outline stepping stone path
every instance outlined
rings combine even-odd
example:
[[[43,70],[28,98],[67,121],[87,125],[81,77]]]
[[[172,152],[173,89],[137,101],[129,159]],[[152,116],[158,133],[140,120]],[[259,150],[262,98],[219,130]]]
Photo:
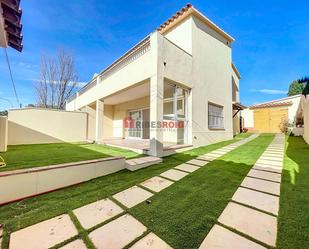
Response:
[[[161,177],[156,176],[147,180],[140,184],[141,185],[144,187],[149,189],[155,192],[159,192],[164,189],[170,186],[173,182],[168,180]]]
[[[173,169],[171,169],[166,171],[159,175],[165,177],[174,181],[177,181],[181,179],[187,175],[189,174],[185,172]]]
[[[204,249],[209,248],[224,249],[235,248],[252,249],[267,248],[259,244],[244,237],[242,233],[264,245],[275,247],[277,236],[277,217],[279,209],[279,202],[281,174],[283,163],[285,136],[281,134],[277,134],[272,142],[267,148],[260,158],[249,172],[233,196],[231,200],[218,219],[218,222],[231,229],[231,230],[215,224],[202,243],[200,247]],[[270,155],[273,151],[279,151],[280,153]]]
[[[89,229],[123,212],[123,208],[122,210],[117,204],[108,199],[104,199],[87,205],[77,209],[73,210],[73,212],[78,219],[80,223],[85,229]]]
[[[68,215],[61,215],[56,217],[39,223],[31,226],[12,233],[10,240],[10,249],[30,249],[35,248],[46,249],[56,245],[78,234],[78,232],[73,223]]]
[[[118,193],[112,196],[115,199],[125,206],[129,208],[131,208],[136,205],[146,200],[152,196],[153,194],[137,186],[134,186],[130,188]]]
[[[199,248],[202,249],[215,249],[226,248],[233,249],[231,248],[244,249],[264,249],[265,247],[260,246],[260,245],[245,238],[237,234],[232,232],[229,230],[218,225],[214,225],[213,227]]]
[[[181,170],[187,172],[191,173],[192,172],[193,172],[198,169],[199,169],[199,167],[188,164],[184,163],[186,164],[182,164],[180,165],[175,167],[175,169]]]
[[[173,249],[169,245],[153,233],[150,233],[147,235],[132,246],[130,249]]]
[[[159,176],[155,176],[139,184],[142,187],[134,186],[113,195],[111,199],[103,199],[73,210],[74,214],[84,229],[90,229],[103,223],[103,225],[90,232],[88,236],[96,248],[113,249],[122,248],[137,240],[130,248],[135,249],[170,249],[171,247],[154,233],[150,233],[143,237],[147,232],[147,228],[141,223],[133,217],[128,214],[124,214],[118,218],[118,216],[125,212],[113,199],[120,203],[127,208],[131,208],[147,200],[153,196],[154,192],[159,192],[163,190],[191,173],[206,165],[211,161],[216,159],[244,144],[256,138],[258,135],[254,134],[249,137],[226,146],[188,161],[164,172]],[[38,248],[43,249],[55,246],[77,235],[78,232],[69,216],[65,214],[22,229],[11,234],[10,241],[10,249],[36,249]],[[67,249],[82,249],[86,248],[85,244],[80,238],[65,245],[60,248]],[[243,246],[252,245],[254,244],[243,239]],[[241,236],[232,234],[229,236],[234,239]],[[153,161],[149,156],[146,160]],[[232,233],[227,230],[222,233]],[[258,249],[261,247],[249,247]],[[140,162],[135,161],[131,164]],[[268,205],[266,204],[260,208]]]
[[[130,215],[124,215],[117,219],[112,221],[101,227],[95,230],[89,234],[89,237],[94,244],[96,248],[101,249],[120,249],[127,245],[137,238],[141,236],[148,229],[144,225]]]
[[[66,245],[60,248],[61,249],[87,249],[86,245],[84,244],[83,240],[79,239],[74,241],[70,243],[69,243]]]

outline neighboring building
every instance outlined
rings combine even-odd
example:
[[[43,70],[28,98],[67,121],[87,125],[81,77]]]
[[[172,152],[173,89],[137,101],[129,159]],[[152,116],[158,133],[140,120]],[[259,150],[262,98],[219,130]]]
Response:
[[[303,112],[304,126],[304,132],[303,136],[305,141],[309,144],[309,95],[304,96],[303,94],[302,99]]]
[[[239,110],[243,108],[239,103],[239,84],[240,74],[232,63],[232,44],[234,39],[197,10],[191,5],[187,5],[152,33],[113,63],[106,69],[97,75],[71,99],[67,102],[66,109],[74,111],[79,110],[89,113],[88,132],[88,138],[95,141],[111,143],[116,140],[133,138],[134,147],[142,143],[149,148],[148,154],[159,156],[163,155],[163,147],[170,144],[201,146],[229,139],[239,132]],[[135,127],[126,129],[124,120],[134,120]],[[184,122],[184,127],[170,129],[172,122]],[[136,127],[137,121],[150,124],[150,126]],[[123,140],[127,146],[132,140]],[[159,121],[161,128],[157,125]]]
[[[9,46],[21,52],[23,47],[22,44],[22,34],[21,36],[22,27],[21,22],[20,24],[22,12],[20,8],[19,9],[20,0],[0,0],[0,47],[4,47],[5,48]]]
[[[302,121],[302,116],[301,99],[301,95],[297,95],[293,96],[253,105],[246,109],[240,112],[244,120],[244,127],[252,131],[268,133],[281,133],[280,124],[285,120],[289,122],[293,126],[301,125]]]

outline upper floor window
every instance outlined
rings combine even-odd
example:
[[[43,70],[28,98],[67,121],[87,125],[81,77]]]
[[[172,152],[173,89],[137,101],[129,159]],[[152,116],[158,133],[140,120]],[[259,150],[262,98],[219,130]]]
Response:
[[[224,129],[224,119],[223,110],[223,106],[215,105],[217,104],[208,103],[208,125],[209,129]]]

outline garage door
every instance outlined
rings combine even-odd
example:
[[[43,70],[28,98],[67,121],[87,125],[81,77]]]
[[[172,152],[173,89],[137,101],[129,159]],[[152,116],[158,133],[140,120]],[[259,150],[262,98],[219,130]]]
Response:
[[[288,117],[288,112],[287,108],[280,108],[282,109],[274,108],[264,108],[266,109],[262,109],[254,110],[254,127],[258,132],[269,133],[280,133],[280,122]]]

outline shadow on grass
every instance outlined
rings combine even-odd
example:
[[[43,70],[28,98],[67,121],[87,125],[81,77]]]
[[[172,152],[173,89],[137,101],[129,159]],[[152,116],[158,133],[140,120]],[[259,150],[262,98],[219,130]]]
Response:
[[[301,249],[309,247],[309,193],[309,145],[305,143],[302,137],[289,137],[287,140],[286,155],[284,163],[284,168],[282,177],[281,190],[278,233],[278,238],[277,247],[287,249],[285,248]]]

